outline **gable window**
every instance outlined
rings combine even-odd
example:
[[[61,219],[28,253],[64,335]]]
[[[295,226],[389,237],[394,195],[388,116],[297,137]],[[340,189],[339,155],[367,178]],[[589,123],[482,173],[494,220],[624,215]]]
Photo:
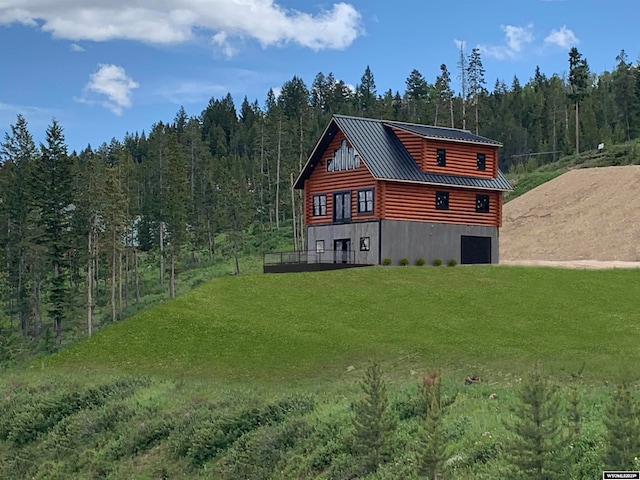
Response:
[[[436,154],[436,165],[441,167],[445,167],[446,165],[446,150],[444,149],[437,149]]]
[[[435,203],[436,209],[441,210],[448,210],[449,208],[449,192],[437,191],[436,194],[436,198]]]
[[[320,195],[313,195],[313,216],[322,216],[326,215],[326,194]]]
[[[358,213],[373,213],[373,189],[368,189],[364,190],[358,190]]]
[[[486,155],[478,152],[477,157],[477,170],[482,171],[486,170]]]
[[[333,222],[346,222],[350,221],[351,217],[351,192],[340,192],[338,193],[334,193],[333,200]]]
[[[489,212],[489,196],[487,195],[476,195],[476,212],[481,213],[485,213]]]

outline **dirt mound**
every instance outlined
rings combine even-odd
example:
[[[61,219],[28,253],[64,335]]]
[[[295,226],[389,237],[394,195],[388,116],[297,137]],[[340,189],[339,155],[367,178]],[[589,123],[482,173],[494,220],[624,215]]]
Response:
[[[570,261],[586,260],[636,262],[640,260],[640,166],[621,166],[573,170],[530,191],[505,204],[503,208],[503,226],[500,232],[500,260],[506,263],[525,260]]]

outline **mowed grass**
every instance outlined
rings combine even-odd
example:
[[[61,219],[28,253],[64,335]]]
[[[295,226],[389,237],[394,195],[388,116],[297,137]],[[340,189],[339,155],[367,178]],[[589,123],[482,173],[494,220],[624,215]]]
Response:
[[[377,267],[328,272],[274,275],[244,275],[215,279],[174,300],[104,329],[98,334],[54,356],[38,360],[37,367],[45,370],[141,373],[244,381],[248,378],[278,383],[309,378],[334,377],[353,365],[359,368],[373,360],[385,363],[387,369],[431,368],[520,373],[527,371],[539,360],[550,373],[577,372],[585,363],[584,373],[599,380],[624,370],[640,371],[640,272],[636,270],[594,271],[520,267],[482,266],[444,267]]]

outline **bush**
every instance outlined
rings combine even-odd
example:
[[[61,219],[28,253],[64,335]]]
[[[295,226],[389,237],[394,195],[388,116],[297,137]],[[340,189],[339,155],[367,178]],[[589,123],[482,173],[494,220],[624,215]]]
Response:
[[[425,263],[425,259],[421,257],[416,260],[416,265],[419,266],[424,266],[426,262]]]
[[[448,266],[453,267],[457,265],[457,260],[453,258],[448,261]]]
[[[409,263],[409,259],[406,257],[402,257],[399,262],[400,265],[403,266],[407,266]]]
[[[433,262],[433,266],[435,266],[437,267],[442,265],[442,260],[438,258],[435,258]]]
[[[391,258],[387,257],[385,257],[382,261],[382,265],[383,265],[387,266],[392,264],[392,262]]]

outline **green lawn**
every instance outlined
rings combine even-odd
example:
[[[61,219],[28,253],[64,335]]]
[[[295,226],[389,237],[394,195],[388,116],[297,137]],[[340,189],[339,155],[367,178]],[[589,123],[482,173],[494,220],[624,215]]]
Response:
[[[585,361],[585,372],[592,378],[606,378],[624,367],[637,372],[640,366],[640,276],[637,270],[590,271],[516,267],[442,267],[378,267],[329,272],[277,275],[243,275],[216,279],[182,296],[103,330],[99,334],[54,356],[36,361],[38,367],[60,371],[105,371],[213,378],[230,381],[251,379],[278,383],[309,378],[331,378],[353,365],[359,368],[374,359],[400,371],[431,368],[501,373],[527,371],[536,360],[542,360],[549,372],[577,372]]]

